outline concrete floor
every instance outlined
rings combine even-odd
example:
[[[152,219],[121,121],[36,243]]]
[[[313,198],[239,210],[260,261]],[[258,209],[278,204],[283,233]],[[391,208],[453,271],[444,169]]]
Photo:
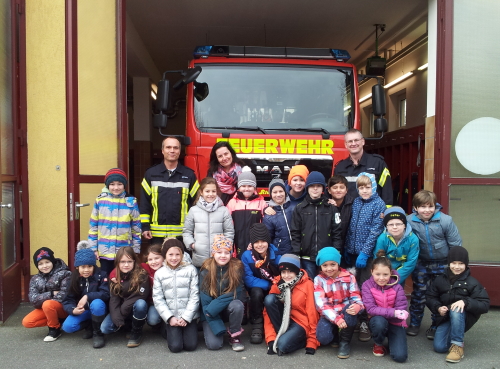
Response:
[[[97,350],[92,348],[92,340],[82,340],[80,332],[73,334],[63,334],[56,342],[47,343],[43,341],[48,328],[25,329],[21,324],[22,319],[31,309],[30,305],[22,304],[18,309],[0,328],[0,368],[26,368],[47,369],[70,368],[84,369],[93,368],[215,368],[220,369],[269,368],[347,368],[351,369],[364,368],[374,369],[381,368],[448,368],[453,367],[490,369],[495,368],[500,369],[500,308],[492,308],[488,314],[484,315],[465,337],[465,357],[460,364],[445,363],[445,354],[435,353],[432,349],[432,342],[426,339],[424,333],[430,322],[429,312],[426,313],[420,334],[415,337],[408,337],[409,359],[405,364],[397,364],[388,357],[375,357],[371,352],[372,342],[361,342],[357,340],[357,333],[353,339],[350,359],[341,360],[336,357],[337,349],[330,347],[320,347],[314,356],[305,355],[304,349],[282,357],[266,355],[266,345],[253,345],[249,343],[250,325],[245,326],[243,339],[246,349],[242,352],[233,352],[227,342],[221,351],[208,351],[204,345],[202,333],[200,331],[198,348],[195,352],[170,353],[165,342],[159,334],[152,332],[149,327],[145,328],[143,344],[136,348],[127,348],[124,332],[106,337],[106,347]]]

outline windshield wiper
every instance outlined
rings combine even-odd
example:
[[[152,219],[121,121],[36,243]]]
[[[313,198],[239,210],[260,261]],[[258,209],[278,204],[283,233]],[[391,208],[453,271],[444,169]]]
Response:
[[[323,133],[327,135],[331,135],[331,132],[330,132],[323,128],[275,128],[269,128],[270,130],[285,131],[289,131],[308,132],[319,132]]]
[[[205,128],[208,129],[215,129],[234,130],[238,130],[255,131],[259,131],[265,134],[267,134],[266,130],[263,129],[263,128],[256,126],[246,126],[242,127],[238,126],[228,127],[229,126],[218,127],[214,126],[210,126],[208,127],[200,127],[201,129]]]

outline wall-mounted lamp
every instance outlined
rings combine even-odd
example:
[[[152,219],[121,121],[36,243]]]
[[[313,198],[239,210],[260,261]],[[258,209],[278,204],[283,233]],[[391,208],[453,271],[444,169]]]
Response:
[[[367,100],[372,97],[372,93],[369,93],[369,94],[359,99],[359,103],[361,103]]]
[[[428,68],[428,63],[425,63],[425,64],[419,67],[418,70],[421,71],[422,71]]]
[[[384,86],[385,89],[389,88],[402,81],[413,75],[415,73],[412,71],[410,72],[409,72],[389,83],[385,85]]]

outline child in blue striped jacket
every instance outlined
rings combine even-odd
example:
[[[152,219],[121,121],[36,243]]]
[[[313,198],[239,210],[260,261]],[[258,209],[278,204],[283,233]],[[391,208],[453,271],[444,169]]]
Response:
[[[108,274],[114,269],[114,259],[119,248],[127,246],[132,246],[135,253],[140,253],[141,239],[141,230],[140,213],[138,208],[137,199],[126,192],[127,178],[124,171],[117,168],[113,168],[108,171],[105,177],[105,187],[102,192],[97,198],[94,204],[90,219],[90,227],[88,239],[91,249],[96,253],[96,258],[100,260],[101,269]]]

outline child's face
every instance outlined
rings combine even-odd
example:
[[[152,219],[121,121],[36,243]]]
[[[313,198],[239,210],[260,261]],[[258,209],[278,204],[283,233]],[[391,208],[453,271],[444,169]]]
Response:
[[[404,223],[399,219],[391,219],[387,224],[387,230],[390,235],[398,239],[402,237],[405,231]]]
[[[148,256],[147,261],[149,265],[151,268],[152,269],[156,271],[157,270],[163,265],[164,259],[162,255],[157,253],[150,252]]]
[[[339,265],[334,261],[327,261],[321,265],[321,269],[324,274],[329,277],[336,277],[339,273]]]
[[[207,184],[204,188],[201,194],[203,198],[206,202],[211,203],[217,198],[217,192],[216,185],[214,184]]]
[[[342,183],[338,183],[328,188],[328,191],[334,200],[338,201],[342,201],[346,195],[347,193],[347,187]]]
[[[316,199],[320,198],[323,192],[323,186],[319,184],[313,184],[309,186],[308,187],[308,193],[311,198],[312,199]]]
[[[114,181],[110,183],[109,187],[109,191],[114,195],[119,195],[123,192],[125,187],[124,184],[118,181]]]
[[[362,185],[358,187],[358,192],[361,197],[366,200],[370,198],[372,194],[372,188],[371,184],[366,184],[368,185]]]
[[[465,271],[466,267],[466,265],[462,262],[458,261],[454,261],[450,263],[449,267],[453,274],[458,275]]]
[[[289,270],[282,270],[281,273],[281,277],[284,281],[288,283],[289,282],[296,278],[297,274]]]
[[[372,275],[377,285],[378,285],[382,287],[386,285],[389,282],[390,278],[391,271],[390,270],[387,266],[382,266],[384,265],[377,264],[373,270],[372,271]]]
[[[119,262],[119,268],[122,273],[127,273],[131,271],[134,268],[135,260],[131,259],[128,255],[123,255],[120,261]]]
[[[181,250],[177,247],[172,247],[167,251],[166,256],[166,261],[171,267],[175,268],[179,265],[182,260],[183,255],[182,254]]]
[[[425,221],[426,221],[430,220],[435,213],[436,208],[434,204],[424,204],[414,209],[418,212],[417,213],[419,218]]]
[[[44,273],[45,274],[50,273],[50,272],[53,268],[53,263],[47,259],[43,259],[39,261],[37,265],[40,272]]]
[[[216,262],[219,266],[223,266],[227,264],[230,261],[231,255],[229,251],[225,249],[218,249],[213,255],[214,258]]]
[[[243,185],[241,186],[240,186],[239,190],[243,195],[245,198],[249,198],[253,195],[255,191],[255,187],[254,187],[250,185]]]
[[[277,186],[274,187],[271,193],[271,197],[274,202],[278,205],[282,205],[285,201],[286,197],[286,194],[282,187],[277,185]]]
[[[291,180],[290,184],[289,184],[292,190],[296,193],[302,193],[305,187],[305,180],[300,176],[294,176]]]
[[[266,241],[260,240],[253,244],[253,248],[262,256],[267,253],[268,248],[268,244]]]
[[[94,270],[94,266],[92,265],[80,265],[82,266],[78,266],[77,269],[81,277],[82,276],[83,278],[87,278],[89,277],[93,274]]]

